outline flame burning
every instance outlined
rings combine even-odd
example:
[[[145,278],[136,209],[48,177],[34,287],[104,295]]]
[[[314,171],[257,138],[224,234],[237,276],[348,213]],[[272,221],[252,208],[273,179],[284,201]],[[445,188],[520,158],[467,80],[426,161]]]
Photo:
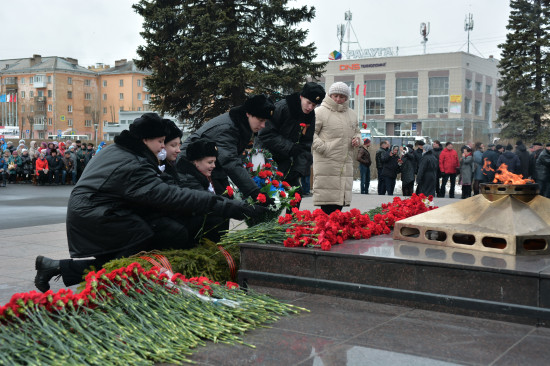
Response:
[[[517,184],[521,184],[534,183],[533,179],[523,179],[523,176],[521,174],[517,175],[507,170],[507,165],[502,163],[497,170],[493,183],[512,184],[516,185]]]
[[[494,171],[495,170],[491,168],[491,162],[488,158],[484,158],[484,164],[482,168],[482,170],[484,175],[486,175],[488,174],[484,172],[490,171]]]

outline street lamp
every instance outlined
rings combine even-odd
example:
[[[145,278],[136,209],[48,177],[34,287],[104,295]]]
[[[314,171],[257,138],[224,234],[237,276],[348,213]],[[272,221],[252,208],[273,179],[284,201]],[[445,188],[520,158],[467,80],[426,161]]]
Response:
[[[94,123],[95,133],[95,147],[97,148],[98,132],[98,123],[96,122]]]

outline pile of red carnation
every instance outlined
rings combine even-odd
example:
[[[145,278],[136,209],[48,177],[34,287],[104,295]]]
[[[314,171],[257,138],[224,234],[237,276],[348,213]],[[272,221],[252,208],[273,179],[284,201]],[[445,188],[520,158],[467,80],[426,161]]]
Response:
[[[309,247],[319,247],[323,250],[329,251],[333,245],[339,244],[348,239],[367,239],[374,235],[389,234],[397,221],[437,208],[431,204],[434,196],[417,195],[413,194],[411,198],[403,200],[399,197],[395,197],[392,203],[382,204],[382,213],[374,215],[372,219],[367,213],[362,213],[357,209],[353,209],[347,212],[336,211],[328,215],[318,208],[312,212],[308,210],[300,211],[294,208],[291,214],[279,217],[279,224],[291,224],[292,228],[286,229],[290,237],[284,241],[284,245],[288,247],[304,246]]]

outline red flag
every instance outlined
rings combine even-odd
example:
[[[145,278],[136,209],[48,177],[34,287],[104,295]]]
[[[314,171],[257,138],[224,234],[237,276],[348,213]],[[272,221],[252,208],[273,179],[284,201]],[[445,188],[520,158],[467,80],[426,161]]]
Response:
[[[14,93],[13,96],[13,101],[14,103],[17,102],[17,93]]]
[[[356,95],[359,95],[359,91],[360,85],[357,85],[356,90]]]
[[[366,83],[364,86],[363,94],[366,98]]]

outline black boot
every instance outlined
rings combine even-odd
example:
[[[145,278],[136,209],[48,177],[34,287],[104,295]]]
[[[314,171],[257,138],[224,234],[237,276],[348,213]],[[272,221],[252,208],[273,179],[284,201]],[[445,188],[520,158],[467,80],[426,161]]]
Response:
[[[49,281],[55,276],[61,276],[60,262],[59,260],[55,260],[42,256],[38,256],[35,261],[35,268],[37,271],[34,281],[36,288],[42,292],[47,292],[50,288]]]

